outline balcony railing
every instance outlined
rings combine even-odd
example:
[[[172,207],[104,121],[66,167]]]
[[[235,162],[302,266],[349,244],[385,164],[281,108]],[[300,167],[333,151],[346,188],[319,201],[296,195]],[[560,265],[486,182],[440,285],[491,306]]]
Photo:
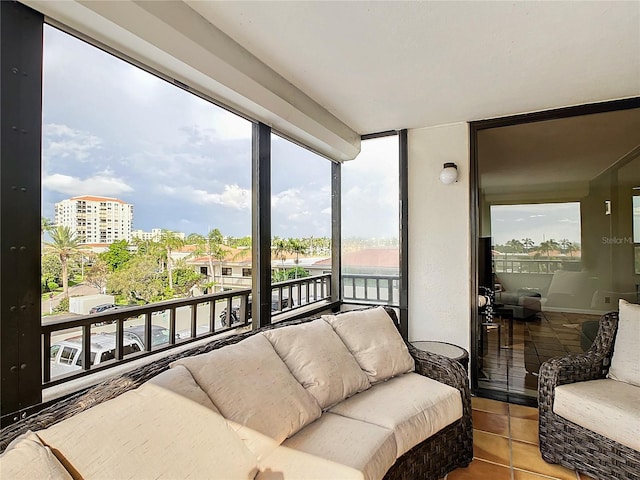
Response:
[[[184,345],[194,341],[231,331],[237,328],[249,325],[251,318],[251,289],[245,288],[187,298],[172,300],[141,306],[128,307],[96,314],[63,319],[44,321],[41,328],[43,353],[42,388],[49,388],[135,360]],[[331,273],[274,283],[272,287],[271,313],[275,321],[286,313],[331,299]],[[398,300],[399,276],[343,275],[343,298],[363,303],[396,305]],[[66,347],[68,353],[63,356],[61,352],[52,359],[52,354]],[[156,337],[154,329],[161,329],[161,337]]]
[[[399,299],[400,277],[396,275],[376,275],[354,274],[344,274],[342,277],[343,300],[354,301],[361,303],[384,304],[394,306],[399,305]]]
[[[41,327],[43,352],[42,385],[46,388],[147,356],[198,340],[248,325],[251,319],[251,289],[245,288],[195,297],[166,301],[143,306],[136,306],[68,319],[45,321]],[[331,275],[327,274],[275,283],[272,287],[272,315],[277,316],[330,298]],[[155,344],[152,326],[161,328],[166,335],[159,344]],[[52,353],[67,347],[65,355],[57,355],[52,361]],[[139,336],[132,336],[130,327],[138,327]],[[66,372],[58,375],[52,374],[52,367]]]

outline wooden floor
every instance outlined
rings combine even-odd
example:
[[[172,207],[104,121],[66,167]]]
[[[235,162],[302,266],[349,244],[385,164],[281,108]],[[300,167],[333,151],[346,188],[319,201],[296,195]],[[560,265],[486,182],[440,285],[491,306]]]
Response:
[[[474,434],[474,459],[468,467],[455,470],[446,476],[445,480],[546,480],[552,479],[571,480],[593,480],[592,478],[560,466],[546,463],[541,457],[538,446],[538,412],[536,408],[515,405],[487,399],[474,397],[472,401]]]

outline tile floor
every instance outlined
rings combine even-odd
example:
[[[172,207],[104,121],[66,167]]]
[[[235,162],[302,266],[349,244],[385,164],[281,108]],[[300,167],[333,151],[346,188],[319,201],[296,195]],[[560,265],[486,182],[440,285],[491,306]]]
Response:
[[[560,466],[546,463],[541,457],[538,447],[538,412],[536,408],[517,405],[482,398],[474,397],[472,401],[474,434],[474,459],[467,468],[460,468],[448,474],[443,480],[546,480],[554,479],[565,480],[593,480],[592,478]]]
[[[579,314],[559,312],[540,312],[536,316],[526,320],[511,319],[496,316],[493,324],[482,326],[482,341],[479,347],[479,359],[478,386],[482,388],[526,395],[535,398],[537,394],[537,375],[540,365],[549,358],[570,353],[582,353],[581,339],[582,333],[581,324],[588,320],[599,319],[600,315]],[[514,328],[510,333],[510,326]]]

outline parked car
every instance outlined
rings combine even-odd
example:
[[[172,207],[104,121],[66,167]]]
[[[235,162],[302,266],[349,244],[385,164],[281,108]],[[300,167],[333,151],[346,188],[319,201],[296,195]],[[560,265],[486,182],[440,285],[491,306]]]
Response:
[[[157,325],[151,325],[151,344],[152,348],[161,345],[169,343],[169,331],[167,328]],[[144,325],[130,326],[124,330],[124,335],[125,337],[137,342],[144,347],[145,329]],[[176,333],[176,340],[180,339],[179,333]]]
[[[52,344],[50,349],[51,377],[57,376],[74,372],[82,369],[82,336],[75,336],[56,343]],[[115,359],[115,354],[116,342],[114,334],[110,333],[98,333],[91,335],[91,365],[97,365],[106,361]],[[132,338],[124,337],[124,355],[142,351],[144,348],[141,342]]]
[[[278,302],[277,298],[272,298],[271,309],[272,312],[287,308],[294,305],[293,299],[286,298],[282,298],[282,303],[280,308],[278,308]],[[231,326],[235,323],[240,323],[240,306],[233,306],[230,314],[231,320]],[[221,313],[219,317],[221,322],[222,326],[227,326],[227,309],[225,308]],[[251,320],[252,314],[252,301],[249,297],[247,305],[247,318]]]
[[[114,310],[119,308],[117,305],[113,304],[101,304],[91,308],[89,311],[89,314],[93,314],[100,313],[110,310]]]

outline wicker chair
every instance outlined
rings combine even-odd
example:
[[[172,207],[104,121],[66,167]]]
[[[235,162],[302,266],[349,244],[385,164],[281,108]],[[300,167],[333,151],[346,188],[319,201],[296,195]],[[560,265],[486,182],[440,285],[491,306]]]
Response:
[[[454,387],[460,391],[463,405],[463,417],[414,447],[399,458],[383,478],[386,480],[437,480],[458,467],[466,467],[473,459],[473,435],[471,415],[471,399],[467,375],[463,367],[457,361],[435,354],[418,350],[408,343],[409,352],[415,358],[416,372]],[[182,357],[202,354],[237,342],[266,329],[276,328],[310,321],[315,318],[281,322],[252,331],[213,340],[203,345],[165,357],[150,364],[137,368],[118,377],[106,381],[50,406],[35,414],[6,427],[0,431],[0,451],[1,453],[14,438],[28,430],[41,430],[94,406],[135,388],[169,368],[170,363]],[[398,320],[393,308],[384,308],[398,325]]]
[[[583,381],[601,379],[607,376],[618,324],[618,312],[611,312],[602,317],[597,335],[590,349],[582,354],[553,358],[544,363],[539,370],[538,398],[539,408],[539,443],[542,456],[545,461],[562,465],[602,480],[621,479],[640,479],[640,452],[623,445],[554,414],[553,409],[556,386]]]

